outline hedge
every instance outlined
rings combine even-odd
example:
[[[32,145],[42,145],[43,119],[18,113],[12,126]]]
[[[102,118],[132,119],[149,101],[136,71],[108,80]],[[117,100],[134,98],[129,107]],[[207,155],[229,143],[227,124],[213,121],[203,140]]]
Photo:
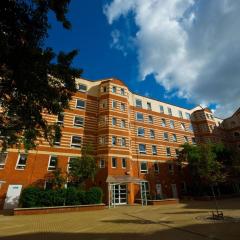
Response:
[[[82,190],[72,187],[66,188],[68,189],[45,190],[35,187],[28,187],[23,190],[20,199],[20,206],[25,208],[36,207],[43,207],[71,205],[75,205],[94,204],[102,203],[103,193],[102,189],[98,187],[93,187],[86,191]]]

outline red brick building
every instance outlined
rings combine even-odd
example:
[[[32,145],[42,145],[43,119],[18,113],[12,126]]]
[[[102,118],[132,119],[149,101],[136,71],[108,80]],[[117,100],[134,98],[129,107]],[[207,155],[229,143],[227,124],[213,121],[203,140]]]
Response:
[[[35,150],[31,150],[27,155],[17,149],[8,149],[7,153],[1,155],[0,164],[0,197],[2,207],[7,195],[17,189],[14,196],[17,197],[22,188],[35,184],[46,185],[46,176],[55,169],[59,168],[67,174],[70,160],[81,155],[81,147],[89,143],[93,146],[93,153],[99,166],[99,169],[94,184],[103,188],[106,202],[110,199],[116,204],[131,204],[144,195],[149,195],[153,198],[166,198],[177,197],[186,190],[185,180],[187,177],[185,172],[176,165],[176,158],[181,145],[185,142],[192,144],[210,141],[227,141],[240,149],[240,114],[239,109],[231,119],[222,120],[213,116],[210,110],[199,107],[189,110],[132,93],[124,83],[117,79],[107,79],[96,81],[91,81],[79,78],[76,82],[78,90],[70,102],[70,108],[58,116],[43,114],[49,122],[57,122],[62,125],[62,138],[52,147],[43,139],[39,140],[40,144]]]

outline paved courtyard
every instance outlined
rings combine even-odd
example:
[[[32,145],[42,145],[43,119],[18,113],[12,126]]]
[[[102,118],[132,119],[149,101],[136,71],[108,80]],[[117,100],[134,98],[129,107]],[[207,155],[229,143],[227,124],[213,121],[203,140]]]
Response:
[[[231,240],[240,240],[240,222],[218,222],[218,223],[203,221],[204,217],[208,215],[214,206],[214,202],[208,202],[191,201],[183,203],[171,205],[159,206],[124,206],[113,209],[109,209],[97,211],[54,214],[23,216],[8,216],[0,215],[0,240],[8,240],[19,239],[24,240],[35,239],[33,240],[46,239],[70,240],[81,239],[107,240],[114,239],[133,240],[137,239],[190,240],[204,240],[208,239]],[[234,218],[240,217],[240,199],[223,200],[219,201],[219,207],[223,210],[225,215]]]

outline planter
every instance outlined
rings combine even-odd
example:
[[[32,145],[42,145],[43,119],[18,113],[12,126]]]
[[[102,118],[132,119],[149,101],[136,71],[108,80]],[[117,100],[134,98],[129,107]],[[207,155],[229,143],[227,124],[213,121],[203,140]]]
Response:
[[[60,213],[70,212],[89,211],[102,210],[106,208],[106,205],[104,204],[93,204],[89,205],[82,205],[64,206],[48,207],[44,207],[26,208],[17,208],[13,209],[13,215],[30,215],[41,214]]]
[[[147,200],[148,205],[162,205],[175,204],[179,203],[179,199],[177,198],[169,198],[169,199],[153,200]],[[142,204],[141,203],[141,199],[136,199],[136,203]]]

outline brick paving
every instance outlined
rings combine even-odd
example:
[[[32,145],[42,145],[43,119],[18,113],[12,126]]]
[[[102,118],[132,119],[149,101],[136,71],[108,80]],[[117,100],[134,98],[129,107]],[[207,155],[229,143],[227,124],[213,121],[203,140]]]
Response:
[[[16,240],[14,239],[27,240],[31,239],[38,240],[48,239],[69,240],[85,239],[98,240],[131,240],[139,239],[188,240],[204,240],[208,239],[231,240],[240,240],[240,223],[211,223],[199,220],[199,216],[205,216],[209,214],[214,206],[214,202],[187,201],[187,202],[178,204],[161,206],[123,206],[112,209],[108,209],[96,211],[52,214],[24,216],[10,216],[0,215],[0,240]],[[240,198],[236,199],[222,200],[218,203],[226,216],[236,217],[240,217]]]

